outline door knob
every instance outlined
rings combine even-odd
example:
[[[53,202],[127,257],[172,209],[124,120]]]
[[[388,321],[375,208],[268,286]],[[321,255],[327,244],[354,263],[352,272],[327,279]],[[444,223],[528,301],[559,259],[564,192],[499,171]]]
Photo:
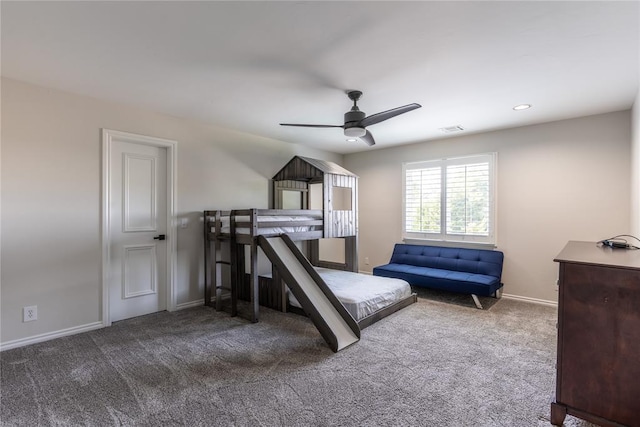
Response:
[[[155,240],[159,240],[161,241],[166,239],[166,236],[163,234],[161,234],[153,238]]]

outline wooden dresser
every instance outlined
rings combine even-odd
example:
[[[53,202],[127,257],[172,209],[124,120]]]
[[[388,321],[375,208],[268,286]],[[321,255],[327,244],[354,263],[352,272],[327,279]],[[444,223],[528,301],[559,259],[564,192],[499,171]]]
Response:
[[[559,286],[556,398],[551,405],[551,424],[562,426],[566,413],[603,426],[640,426],[640,250],[615,249],[598,247],[595,242],[584,242],[570,241],[554,261],[560,263]]]

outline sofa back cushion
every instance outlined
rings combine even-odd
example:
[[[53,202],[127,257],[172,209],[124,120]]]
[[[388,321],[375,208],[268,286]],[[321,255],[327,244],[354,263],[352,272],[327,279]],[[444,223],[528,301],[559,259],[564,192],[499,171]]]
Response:
[[[412,265],[417,266],[487,275],[496,277],[500,280],[501,278],[504,254],[500,251],[430,246],[403,244],[396,244],[392,256],[390,263]]]

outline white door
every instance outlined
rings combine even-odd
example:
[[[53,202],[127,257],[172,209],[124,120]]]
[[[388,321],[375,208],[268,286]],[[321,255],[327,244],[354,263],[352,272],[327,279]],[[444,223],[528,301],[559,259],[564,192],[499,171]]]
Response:
[[[108,301],[110,320],[115,321],[160,311],[167,309],[166,295],[167,277],[167,188],[167,148],[135,143],[113,138],[110,151],[109,196],[110,233]]]

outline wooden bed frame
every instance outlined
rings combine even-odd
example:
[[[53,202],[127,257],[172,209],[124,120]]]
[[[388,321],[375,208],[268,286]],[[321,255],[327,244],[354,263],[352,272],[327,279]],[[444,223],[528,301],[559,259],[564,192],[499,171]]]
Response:
[[[259,276],[257,269],[257,237],[261,235],[266,237],[282,234],[279,228],[306,227],[311,229],[303,231],[287,231],[287,235],[294,241],[304,241],[309,243],[307,250],[311,252],[317,247],[317,240],[321,238],[323,225],[322,211],[310,210],[244,209],[227,211],[219,210],[204,210],[204,238],[205,242],[204,255],[205,305],[213,305],[212,298],[215,289],[215,307],[218,311],[223,309],[223,291],[230,291],[231,307],[231,316],[237,315],[237,301],[239,297],[249,301],[252,310],[251,321],[258,322],[260,305],[286,312],[288,309],[299,314],[305,314],[302,310],[288,304],[285,285],[276,268],[272,268],[272,278]],[[364,328],[389,315],[417,301],[416,294],[396,302],[358,321],[360,328]],[[222,276],[222,265],[228,265],[231,271],[230,286],[224,288]],[[329,268],[346,269],[344,264],[328,263],[316,260],[315,265]],[[250,271],[245,273],[245,246],[250,246]],[[223,260],[222,246],[225,241],[229,244],[229,260]],[[283,217],[283,220],[258,221],[263,216],[276,217]],[[228,232],[223,230],[223,218],[228,218],[229,224]],[[291,221],[287,218],[302,216],[304,220]],[[237,233],[237,229],[245,229],[247,233]],[[357,246],[347,244],[346,248]]]
[[[259,279],[257,271],[257,237],[261,235],[266,237],[282,234],[283,231],[273,232],[277,228],[288,229],[295,227],[306,227],[307,231],[286,231],[293,241],[305,241],[316,240],[323,237],[323,211],[314,210],[243,209],[226,211],[220,210],[210,210],[204,211],[204,223],[205,257],[204,261],[205,305],[212,305],[213,290],[215,289],[215,304],[216,310],[222,310],[222,293],[224,289],[230,291],[231,297],[231,313],[234,317],[237,313],[237,302],[238,284],[243,283],[245,274],[245,245],[250,246],[250,300],[252,308],[251,322],[258,322],[259,304]],[[224,287],[222,277],[222,265],[230,266],[231,271],[230,288]],[[222,254],[222,242],[229,242],[229,260],[224,260]],[[258,221],[260,216],[283,217],[283,220]],[[229,218],[229,232],[223,231],[223,218]],[[297,217],[301,216],[308,219],[297,221],[291,221],[284,218]],[[248,233],[238,233],[237,229],[246,229]]]
[[[358,176],[332,162],[295,155],[271,180],[269,206],[277,209],[204,210],[204,237],[205,249],[204,260],[205,304],[211,306],[214,292],[216,310],[222,310],[223,290],[230,291],[231,315],[236,316],[239,289],[250,302],[252,312],[251,320],[257,323],[261,296],[260,285],[266,293],[266,299],[285,312],[287,304],[286,288],[277,269],[273,266],[271,285],[258,275],[258,236],[267,237],[285,233],[294,241],[305,241],[307,257],[313,266],[358,272]],[[319,241],[324,238],[339,238],[344,240],[345,248],[344,263],[320,260]],[[290,197],[292,192],[298,195],[300,209],[279,209],[285,207],[285,195]],[[319,186],[322,192],[321,210],[304,209],[318,204],[310,194],[312,189]],[[222,265],[229,265],[231,276],[228,288],[223,287]],[[245,246],[249,246],[249,271],[245,272]],[[223,245],[229,244],[229,260],[223,260]],[[285,217],[305,216],[304,221],[286,221]],[[222,218],[229,218],[229,229],[223,231]],[[242,289],[247,272],[249,277],[248,289]],[[375,313],[369,317],[380,318],[387,314]],[[290,227],[308,227],[302,232]],[[274,217],[267,221],[259,221],[264,216]],[[395,311],[389,308],[380,312],[389,313]],[[275,231],[280,228],[292,231]]]
[[[417,293],[412,293],[411,295],[403,299],[397,301],[361,319],[356,321],[361,330],[394,313],[416,302],[417,302]],[[270,287],[271,294],[280,295],[284,294],[282,302],[276,302],[272,299],[265,299],[263,305],[267,307],[277,309],[283,307],[281,311],[286,312],[286,311],[300,315],[306,316],[306,313],[299,307],[293,306],[288,303],[285,289],[280,290],[278,286],[275,286],[270,278],[261,276],[260,281],[261,288],[265,288]],[[270,305],[276,303],[276,308]],[[278,289],[275,293],[272,291]],[[239,299],[245,299],[241,297]]]

